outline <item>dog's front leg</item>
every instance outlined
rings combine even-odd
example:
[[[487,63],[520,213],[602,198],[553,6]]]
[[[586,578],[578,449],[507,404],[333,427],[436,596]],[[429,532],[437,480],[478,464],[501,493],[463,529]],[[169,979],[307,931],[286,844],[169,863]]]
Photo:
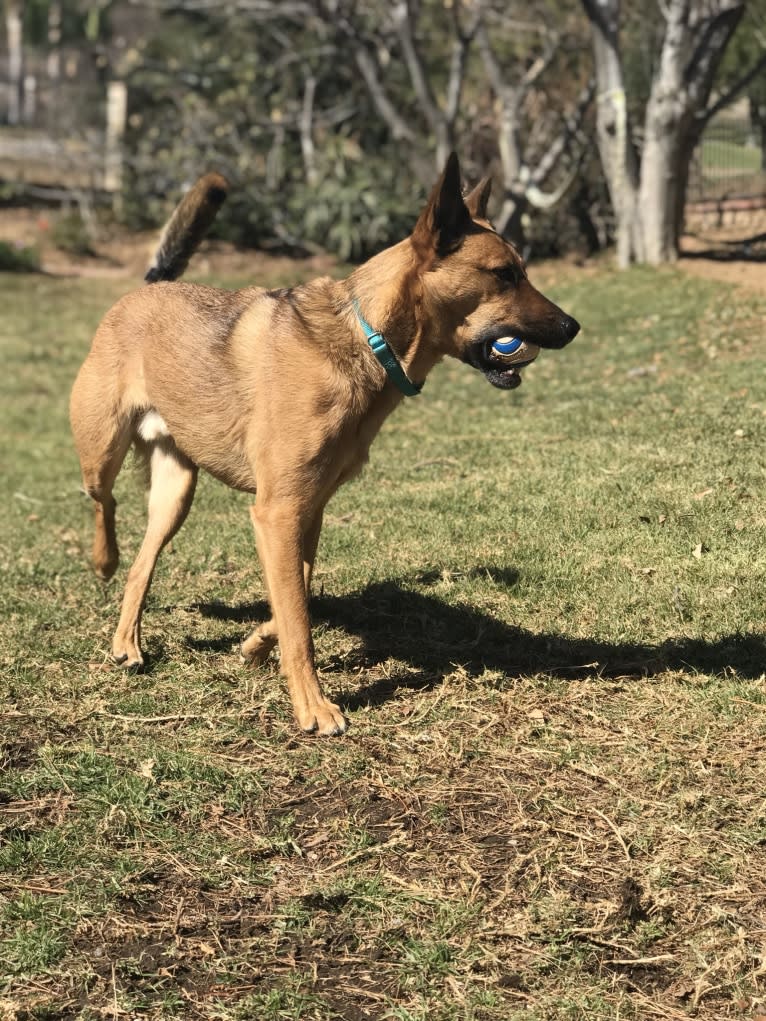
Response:
[[[271,619],[256,627],[243,642],[240,650],[243,661],[249,665],[258,665],[264,663],[278,642],[278,631],[275,617],[272,615]],[[302,540],[304,581],[307,599],[310,595],[313,570],[323,518],[323,510],[319,509],[311,518],[309,524],[304,530]]]
[[[310,626],[306,580],[304,569],[304,536],[308,530],[295,507],[285,501],[274,503],[257,500],[250,512],[255,531],[258,550],[264,571],[273,615],[280,643],[282,671],[286,676],[295,716],[301,729],[323,735],[334,735],[345,732],[346,722],[339,708],[324,697],[317,677]]]

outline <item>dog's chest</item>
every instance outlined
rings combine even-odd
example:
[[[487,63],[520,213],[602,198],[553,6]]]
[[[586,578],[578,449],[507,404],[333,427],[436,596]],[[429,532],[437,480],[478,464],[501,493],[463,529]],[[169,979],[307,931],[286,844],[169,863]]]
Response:
[[[337,486],[341,485],[358,475],[369,460],[370,448],[385,420],[400,401],[399,394],[391,393],[387,387],[373,402],[346,433],[345,441],[342,445],[342,457],[338,459],[340,468]]]

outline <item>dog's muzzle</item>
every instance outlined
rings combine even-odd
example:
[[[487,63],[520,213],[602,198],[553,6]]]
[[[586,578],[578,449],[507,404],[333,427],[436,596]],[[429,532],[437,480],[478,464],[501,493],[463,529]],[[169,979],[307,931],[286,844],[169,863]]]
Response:
[[[509,356],[495,349],[496,343],[502,348],[506,342],[511,341],[513,335],[506,330],[496,328],[484,333],[480,339],[471,344],[465,352],[463,357],[466,362],[483,373],[486,379],[494,386],[501,389],[514,389],[522,384],[521,370],[535,360],[540,350],[539,345],[522,337],[516,338],[522,341],[520,350]]]
[[[543,331],[521,331],[517,333],[513,328],[506,325],[497,326],[484,331],[464,352],[462,359],[483,373],[485,377],[493,386],[503,389],[515,389],[523,382],[519,371],[536,359],[540,348],[560,349],[567,345],[576,336],[580,329],[579,323],[573,318],[562,313],[560,317]],[[522,340],[527,354],[532,356],[522,361],[514,361],[512,365],[492,348],[497,341],[507,340],[515,336]]]

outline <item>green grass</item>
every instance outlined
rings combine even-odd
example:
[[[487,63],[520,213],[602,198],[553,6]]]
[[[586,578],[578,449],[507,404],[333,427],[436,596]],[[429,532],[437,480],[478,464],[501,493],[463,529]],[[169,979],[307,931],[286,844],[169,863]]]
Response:
[[[21,1018],[342,1019],[346,1021],[546,1021],[550,1019],[749,1018],[764,1011],[763,948],[766,931],[766,639],[764,299],[673,271],[561,272],[546,267],[536,278],[583,323],[583,335],[565,352],[545,352],[513,395],[495,391],[466,366],[446,362],[383,429],[366,472],[331,503],[320,548],[313,613],[319,666],[327,692],[345,706],[353,726],[340,740],[320,741],[297,734],[275,663],[249,672],[238,664],[237,643],[266,607],[244,497],[203,478],[191,518],[161,560],[143,623],[148,670],[124,676],[108,662],[125,571],[142,538],[143,498],[138,477],[125,470],[116,492],[123,567],[106,587],[88,571],[92,511],[83,495],[66,419],[68,391],[97,321],[125,283],[1,276],[0,474],[5,485],[0,540],[0,765],[0,1015]]]
[[[705,173],[710,174],[725,172],[732,173],[757,173],[761,168],[761,155],[759,147],[755,145],[738,144],[727,140],[709,139],[702,142],[702,160]]]

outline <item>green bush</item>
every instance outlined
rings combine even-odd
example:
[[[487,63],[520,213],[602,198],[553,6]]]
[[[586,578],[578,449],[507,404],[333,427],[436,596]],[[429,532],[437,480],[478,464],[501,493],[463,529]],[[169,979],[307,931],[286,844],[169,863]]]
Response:
[[[79,212],[72,210],[62,214],[53,224],[50,231],[50,238],[55,247],[74,256],[89,256],[95,254],[90,231]]]
[[[40,272],[40,262],[39,253],[36,247],[23,245],[0,240],[0,272]]]

